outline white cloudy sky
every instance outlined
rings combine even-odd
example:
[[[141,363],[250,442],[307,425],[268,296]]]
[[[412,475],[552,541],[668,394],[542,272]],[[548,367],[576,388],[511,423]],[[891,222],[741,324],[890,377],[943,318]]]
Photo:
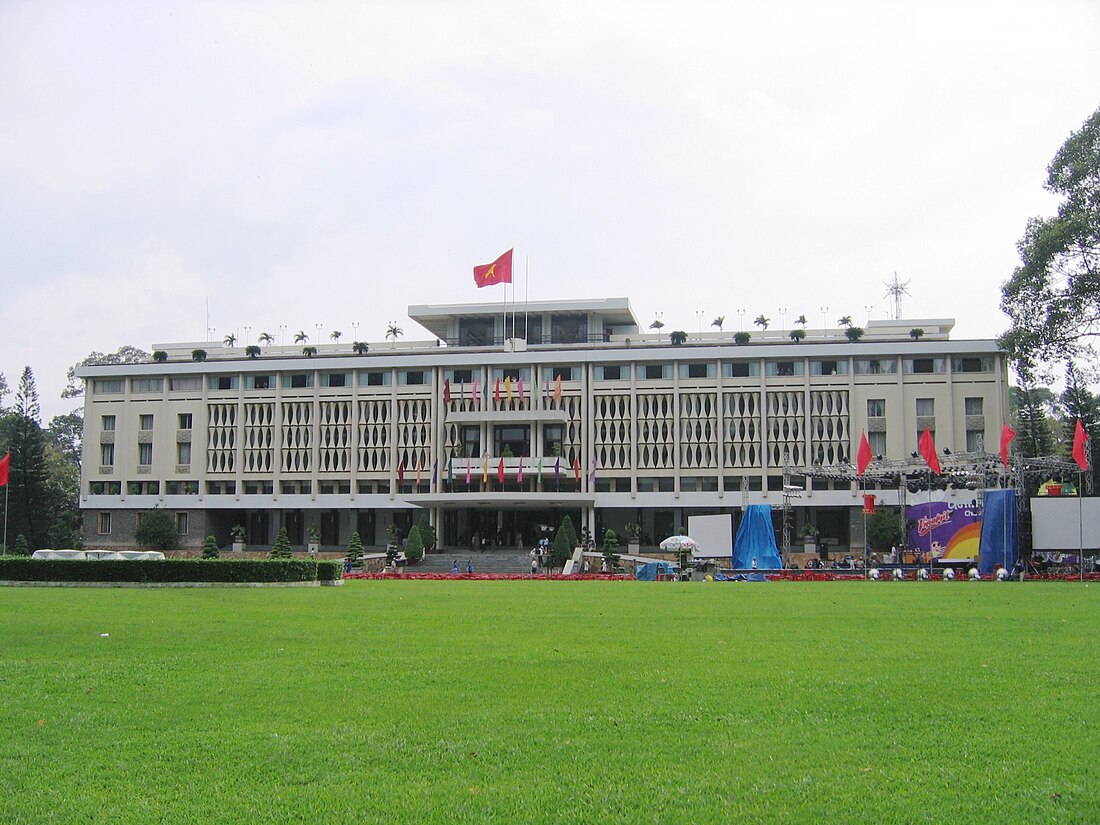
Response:
[[[667,325],[691,331],[721,313],[736,330],[737,313],[820,317],[886,317],[883,281],[896,272],[911,284],[904,317],[956,317],[956,337],[986,337],[1004,329],[997,291],[1016,263],[1015,245],[1029,215],[1053,211],[1055,202],[1042,188],[1046,165],[1061,144],[1100,105],[1100,5],[1092,0],[973,2],[437,2],[282,3],[58,2],[0,2],[0,369],[13,385],[25,364],[35,369],[46,418],[71,406],[58,398],[67,366],[94,350],[206,339],[206,300],[215,334],[304,329],[380,341],[389,319],[420,335],[405,313],[409,303],[481,301],[470,270],[511,246],[530,259],[530,299],[627,296],[646,323],[661,311]]]

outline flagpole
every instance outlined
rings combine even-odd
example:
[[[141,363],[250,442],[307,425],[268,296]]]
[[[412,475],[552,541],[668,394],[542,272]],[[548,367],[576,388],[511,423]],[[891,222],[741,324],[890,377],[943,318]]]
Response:
[[[1079,552],[1078,557],[1080,581],[1084,582],[1084,565],[1083,542],[1083,471],[1079,469],[1078,499],[1079,501]]]
[[[525,254],[525,304],[524,321],[525,339],[529,340],[528,314],[529,306],[529,256]]]
[[[9,552],[7,538],[8,512],[8,495],[10,488],[10,483],[4,485],[5,487],[4,527],[4,533],[3,542],[4,554],[8,556]]]

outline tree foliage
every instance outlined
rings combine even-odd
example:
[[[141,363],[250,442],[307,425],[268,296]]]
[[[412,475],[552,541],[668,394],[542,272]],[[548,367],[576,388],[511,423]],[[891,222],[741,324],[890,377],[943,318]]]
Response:
[[[5,413],[0,421],[0,456],[10,451],[9,482],[7,492],[7,511],[8,535],[22,534],[32,550],[47,547],[53,521],[53,508],[62,504],[51,497],[48,482],[49,474],[46,453],[46,439],[39,422],[39,400],[33,373],[29,366],[23,371],[16,393],[13,407]]]
[[[431,526],[429,514],[425,511],[421,515],[417,522],[417,527],[425,550],[429,551],[434,548],[438,540],[435,529]]]
[[[220,558],[220,553],[218,544],[216,538],[212,535],[208,535],[204,542],[202,550],[201,558],[208,559],[216,559]]]
[[[1001,308],[1011,320],[1010,329],[1002,335],[1000,343],[1025,370],[1075,357],[1092,355],[1092,342],[1100,333],[1100,146],[1100,108],[1075,132],[1070,135],[1048,167],[1045,189],[1063,198],[1055,216],[1031,218],[1018,245],[1021,263],[1003,286]]]
[[[281,528],[273,545],[269,553],[269,558],[275,559],[278,558],[291,558],[293,556],[289,539],[286,528]]]
[[[82,397],[84,390],[83,383],[76,375],[76,370],[81,367],[103,365],[112,365],[142,363],[150,360],[150,353],[135,347],[127,345],[120,347],[115,353],[103,353],[94,351],[84,359],[68,369],[67,376],[67,385],[60,396],[65,399]]]
[[[867,518],[867,541],[872,550],[879,551],[888,550],[902,541],[902,520],[900,515],[897,511],[890,509],[880,509]]]
[[[345,559],[349,564],[354,565],[358,564],[362,557],[364,548],[358,531],[352,533],[347,546],[346,551]]]
[[[406,541],[404,550],[406,557],[411,563],[416,564],[422,560],[424,555],[424,543],[418,526],[414,525],[410,530]]]
[[[141,522],[135,533],[135,540],[141,545],[151,547],[157,550],[174,550],[178,542],[178,534],[175,520],[171,514],[161,509],[153,509],[142,514]]]
[[[1017,437],[1014,448],[1024,457],[1050,456],[1054,454],[1055,441],[1051,418],[1054,412],[1055,395],[1046,387],[1036,387],[1025,378],[1021,377],[1021,386],[1011,388],[1010,403],[1015,413]]]
[[[1079,419],[1088,436],[1088,447],[1090,468],[1086,475],[1091,475],[1095,491],[1100,461],[1100,399],[1091,391],[1071,362],[1066,368],[1065,387],[1060,399],[1064,416],[1061,429],[1062,433],[1061,451],[1067,459],[1071,459],[1076,423]]]

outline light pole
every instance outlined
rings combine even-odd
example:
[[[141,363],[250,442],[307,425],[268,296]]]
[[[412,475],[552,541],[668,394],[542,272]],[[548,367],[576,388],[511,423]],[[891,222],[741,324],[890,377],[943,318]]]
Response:
[[[244,345],[247,347],[251,343],[250,339],[251,325],[244,325],[243,330],[244,328],[245,336]]]
[[[822,313],[823,321],[823,330],[828,330],[828,323],[827,319],[829,308],[828,306],[823,306],[819,308]]]
[[[865,310],[867,315],[867,320],[866,324],[869,325],[870,317],[871,313],[873,309],[873,305],[864,305]]]
[[[739,317],[739,324],[740,332],[744,330],[743,324],[743,320],[746,310],[742,308],[743,309],[737,309],[737,313]]]
[[[279,324],[279,337],[280,347],[285,346],[285,333],[287,326],[284,324]]]
[[[780,329],[785,329],[785,316],[788,311],[788,307],[779,307],[778,311],[780,318]]]
[[[358,334],[359,322],[352,322],[351,324],[353,331],[353,340],[357,342],[359,341]]]
[[[704,310],[697,310],[696,312],[698,328],[698,331],[701,335],[702,329],[702,319],[704,314]]]

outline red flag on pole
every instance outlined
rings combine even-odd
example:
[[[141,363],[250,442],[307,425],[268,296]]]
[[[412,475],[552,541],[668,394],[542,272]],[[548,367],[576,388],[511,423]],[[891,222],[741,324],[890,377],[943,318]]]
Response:
[[[573,467],[576,481],[579,483],[581,469],[580,467],[579,458],[575,456]]]
[[[512,259],[513,249],[509,250],[496,259],[492,264],[477,266],[473,267],[473,277],[478,288],[503,283],[512,283]]]
[[[929,428],[926,428],[921,436],[919,440],[919,452],[930,468],[935,474],[940,475],[942,471],[935,445],[934,439]]]
[[[871,448],[865,432],[862,432],[859,446],[857,454],[857,476],[862,477],[873,457]]]
[[[0,486],[7,486],[9,479],[10,452],[8,452],[0,461]]]
[[[498,480],[500,484],[503,484],[505,480],[505,474],[504,459],[505,458],[501,457],[498,464],[497,473]]]
[[[1079,418],[1076,422],[1072,455],[1074,460],[1082,471],[1088,470],[1088,462],[1087,449],[1088,437],[1083,427],[1081,420]]]
[[[1015,438],[1017,434],[1008,424],[1003,424],[1000,442],[1000,456],[1007,471],[1009,465],[1008,454],[1009,445]]]
[[[398,467],[398,478],[399,484],[403,484],[404,480],[404,466],[402,461]]]
[[[443,388],[443,399],[445,404],[450,404],[450,388],[449,379],[445,378]]]

